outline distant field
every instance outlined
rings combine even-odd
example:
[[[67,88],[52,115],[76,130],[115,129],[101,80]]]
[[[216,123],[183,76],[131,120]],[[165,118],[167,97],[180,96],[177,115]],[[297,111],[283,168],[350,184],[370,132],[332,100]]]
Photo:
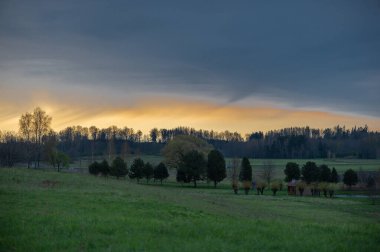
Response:
[[[283,180],[284,176],[283,170],[288,162],[294,162],[299,164],[301,168],[306,162],[311,161],[315,162],[317,165],[326,164],[331,168],[335,167],[338,173],[342,175],[347,169],[352,169],[356,171],[362,170],[365,171],[380,171],[380,159],[250,159],[253,169],[254,174],[259,175],[260,171],[264,164],[272,164],[275,168],[276,172],[274,176]],[[228,163],[230,160],[228,158]]]
[[[279,196],[236,195],[226,186],[216,189],[209,187],[198,188],[184,187],[174,183],[162,186],[156,185],[137,184],[129,179],[118,180],[111,178],[106,179],[85,174],[74,174],[22,169],[9,169],[1,168],[0,176],[0,251],[200,251],[378,251],[380,244],[380,205],[371,205],[368,200],[315,198],[309,197],[290,197],[281,192]]]
[[[275,167],[275,172],[274,177],[279,179],[283,179],[284,175],[283,171],[285,167],[288,162],[295,162],[299,164],[300,168],[308,161],[312,161],[317,163],[317,165],[325,164],[329,166],[330,168],[335,167],[339,174],[343,174],[347,169],[352,169],[358,171],[361,169],[364,171],[380,171],[380,159],[250,159],[251,164],[253,167],[253,175],[259,176],[262,169],[263,165],[267,164],[271,164]],[[145,162],[149,162],[155,165],[164,160],[163,156],[141,155],[129,155],[126,160],[127,160],[128,166],[130,166],[135,158],[138,157],[142,158]],[[90,159],[84,158],[80,165],[78,160],[70,165],[72,167],[82,167],[83,170],[86,170],[91,161]],[[226,158],[227,167],[231,166],[232,158]],[[99,157],[95,159],[101,162],[102,158]],[[174,175],[175,173],[174,171],[170,172]]]

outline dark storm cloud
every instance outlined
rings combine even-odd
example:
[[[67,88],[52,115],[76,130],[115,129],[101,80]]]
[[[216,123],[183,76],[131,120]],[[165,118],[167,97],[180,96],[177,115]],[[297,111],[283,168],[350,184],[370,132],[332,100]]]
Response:
[[[380,116],[380,6],[379,1],[3,1],[0,5],[0,71],[7,74],[7,80],[21,76],[30,77],[53,76],[57,84],[68,83],[80,85],[108,86],[129,92],[140,90],[147,93],[166,92],[182,94],[216,96],[226,103],[259,98],[296,107],[325,108],[332,110]]]

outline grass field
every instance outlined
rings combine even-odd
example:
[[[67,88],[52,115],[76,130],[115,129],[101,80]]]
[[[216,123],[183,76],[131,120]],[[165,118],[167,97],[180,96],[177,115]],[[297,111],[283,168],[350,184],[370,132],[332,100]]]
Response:
[[[127,180],[106,179],[82,174],[74,174],[22,169],[9,169],[1,168],[0,173],[0,251],[276,251],[377,251],[380,247],[380,205],[370,205],[368,200],[315,198],[309,197],[292,197],[280,192],[280,196],[234,195],[228,187],[223,186],[219,189],[182,187],[173,183],[164,186],[140,184]]]

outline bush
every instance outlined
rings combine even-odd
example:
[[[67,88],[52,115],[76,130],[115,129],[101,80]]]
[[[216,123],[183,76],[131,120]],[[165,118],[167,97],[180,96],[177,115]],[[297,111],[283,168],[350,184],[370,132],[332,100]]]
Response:
[[[246,195],[247,195],[249,191],[251,188],[251,181],[243,181],[242,184],[242,186],[244,190]]]
[[[256,188],[258,196],[259,194],[263,195],[264,190],[267,186],[268,185],[264,182],[260,181],[261,182],[257,182]]]
[[[323,191],[324,196],[327,197],[327,195],[329,188],[329,183],[325,182],[321,182],[320,184],[319,182],[319,189]]]
[[[328,183],[327,189],[328,191],[329,197],[332,198],[337,187],[336,183]]]
[[[298,182],[296,187],[300,194],[300,196],[303,196],[304,190],[306,189],[307,185],[304,181],[300,181]]]
[[[275,196],[277,191],[280,190],[281,186],[281,182],[277,181],[273,181],[271,184],[270,189],[272,190],[273,194],[273,196]]]

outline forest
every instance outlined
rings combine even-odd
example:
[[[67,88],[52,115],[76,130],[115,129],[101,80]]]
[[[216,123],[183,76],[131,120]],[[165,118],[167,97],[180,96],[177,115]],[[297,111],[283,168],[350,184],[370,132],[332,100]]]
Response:
[[[19,122],[19,129],[15,131],[0,131],[0,166],[12,166],[16,163],[28,163],[28,167],[32,164],[37,167],[40,161],[49,161],[60,153],[64,153],[72,160],[76,160],[82,157],[89,157],[102,156],[109,157],[117,155],[122,156],[130,154],[161,155],[161,151],[168,141],[179,135],[189,135],[205,140],[226,157],[237,157],[285,159],[290,158],[304,159],[323,158],[346,158],[375,159],[380,157],[380,132],[370,130],[367,125],[350,129],[338,125],[332,128],[318,129],[307,127],[293,127],[265,132],[255,131],[244,136],[237,132],[224,131],[220,132],[209,130],[199,130],[189,127],[179,127],[171,129],[151,129],[147,135],[140,130],[136,130],[132,128],[112,126],[105,128],[74,126],[68,127],[57,132],[50,128],[52,118],[40,108],[36,108],[32,113],[26,113],[21,116]]]

